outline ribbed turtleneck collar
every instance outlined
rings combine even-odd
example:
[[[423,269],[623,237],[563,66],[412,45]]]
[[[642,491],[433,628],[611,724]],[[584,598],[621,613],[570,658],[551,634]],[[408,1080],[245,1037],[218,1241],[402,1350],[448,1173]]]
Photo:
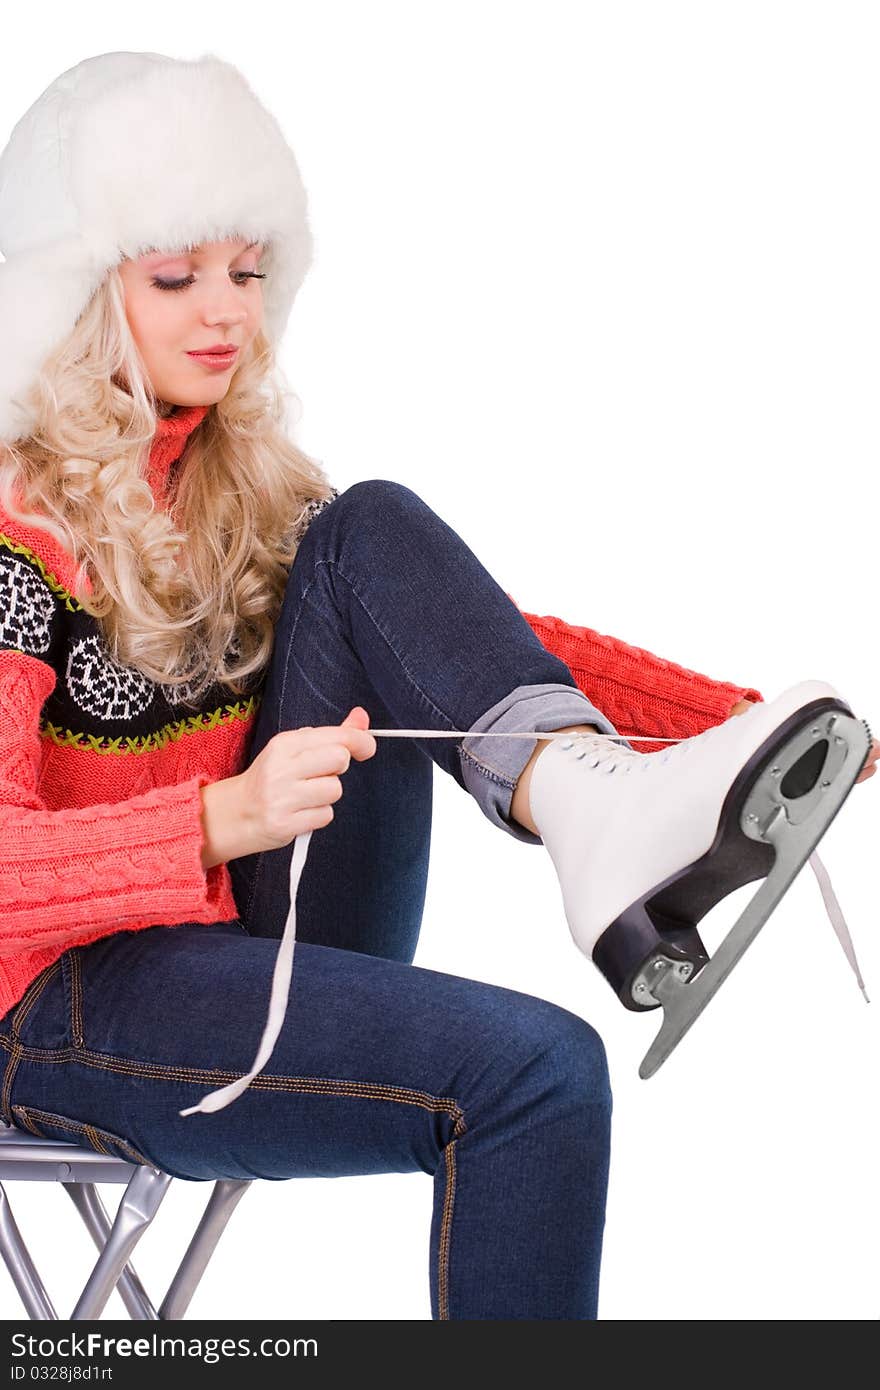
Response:
[[[202,421],[211,406],[205,405],[177,406],[174,413],[165,417],[158,417],[156,430],[150,451],[149,459],[148,480],[156,502],[161,506],[165,502],[169,472],[174,463],[180,458],[190,434]]]

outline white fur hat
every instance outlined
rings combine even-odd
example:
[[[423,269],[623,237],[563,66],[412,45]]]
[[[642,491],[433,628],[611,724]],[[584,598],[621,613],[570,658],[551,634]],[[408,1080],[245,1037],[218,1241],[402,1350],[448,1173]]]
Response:
[[[149,52],[112,52],[88,58],[58,76],[16,124],[0,159],[0,282],[0,442],[27,436],[36,424],[18,396],[32,384],[50,352],[68,335],[109,268],[128,257],[240,236],[264,241],[264,330],[274,344],[281,338],[296,294],[311,263],[313,244],[307,218],[307,201],[297,162],[275,118],[263,106],[237,68],[209,53],[189,61]]]

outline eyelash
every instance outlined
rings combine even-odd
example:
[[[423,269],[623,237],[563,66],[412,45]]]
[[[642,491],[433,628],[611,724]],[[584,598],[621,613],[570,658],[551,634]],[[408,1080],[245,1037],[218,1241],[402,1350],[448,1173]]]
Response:
[[[184,279],[175,281],[164,281],[156,276],[152,278],[151,283],[156,287],[163,290],[181,290],[185,288],[193,282],[193,277],[191,276]],[[234,274],[246,278],[266,279],[266,273],[246,272],[234,272]]]

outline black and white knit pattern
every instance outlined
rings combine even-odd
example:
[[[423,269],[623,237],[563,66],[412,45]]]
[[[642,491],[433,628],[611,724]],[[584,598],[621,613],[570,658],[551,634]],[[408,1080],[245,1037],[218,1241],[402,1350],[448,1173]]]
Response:
[[[54,665],[60,678],[51,698],[53,718],[67,727],[87,732],[121,724],[130,725],[135,732],[151,732],[183,707],[195,706],[190,682],[179,685],[158,685],[134,667],[124,667],[112,659],[99,624],[78,605],[66,605],[61,592],[56,593],[39,572],[33,557],[18,553],[0,544],[0,648],[37,656]],[[296,531],[298,542],[313,521],[340,493],[333,487],[330,497],[312,500]],[[197,704],[211,710],[227,697],[217,684]],[[234,635],[227,656],[234,659],[241,647]]]
[[[36,657],[46,653],[50,647],[51,625],[56,607],[56,599],[49,586],[29,562],[4,548],[0,553],[0,648],[14,649]]]
[[[306,509],[304,519],[300,522],[295,538],[300,541],[308,528],[317,516],[338,497],[339,493],[336,488],[331,488],[332,495],[326,498],[313,500]]]
[[[155,684],[135,668],[121,666],[113,660],[100,636],[95,633],[73,644],[69,652],[65,672],[66,685],[75,704],[82,710],[101,720],[129,720],[144,712],[152,703],[155,693]]]

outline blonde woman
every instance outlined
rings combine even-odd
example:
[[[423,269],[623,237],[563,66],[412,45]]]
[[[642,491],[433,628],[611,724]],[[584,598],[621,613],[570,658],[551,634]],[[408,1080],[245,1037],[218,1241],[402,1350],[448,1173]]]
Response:
[[[155,1164],[180,1178],[329,1176],[422,1169],[435,1183],[429,1253],[431,1312],[435,1319],[595,1319],[608,1164],[611,1099],[603,1043],[587,1021],[538,997],[412,966],[427,883],[433,766],[455,778],[499,829],[552,853],[573,937],[627,1003],[634,970],[653,949],[647,891],[683,872],[712,845],[724,796],[767,740],[823,711],[848,709],[832,687],[806,681],[768,705],[756,690],[716,681],[557,619],[528,622],[453,530],[401,482],[365,480],[340,493],[288,436],[275,348],[312,254],[303,188],[282,131],[234,68],[210,55],[189,63],[150,53],[109,53],[86,60],[56,79],[18,123],[0,161],[0,441],[0,808],[2,1117],[10,1124]],[[245,1077],[254,1055],[288,909],[292,845],[312,837],[296,900],[299,946],[287,1010],[271,1057],[235,1102],[209,1114],[182,1114],[209,1088]],[[617,735],[608,711],[660,738],[690,734],[687,761],[667,743],[640,753]],[[665,948],[699,966],[699,935],[686,926]],[[554,647],[575,654],[604,708],[592,703]],[[728,862],[719,894],[756,875]],[[480,734],[566,732],[571,739],[484,738]],[[370,731],[423,729],[423,737],[378,738]],[[859,775],[872,775],[876,744]]]

